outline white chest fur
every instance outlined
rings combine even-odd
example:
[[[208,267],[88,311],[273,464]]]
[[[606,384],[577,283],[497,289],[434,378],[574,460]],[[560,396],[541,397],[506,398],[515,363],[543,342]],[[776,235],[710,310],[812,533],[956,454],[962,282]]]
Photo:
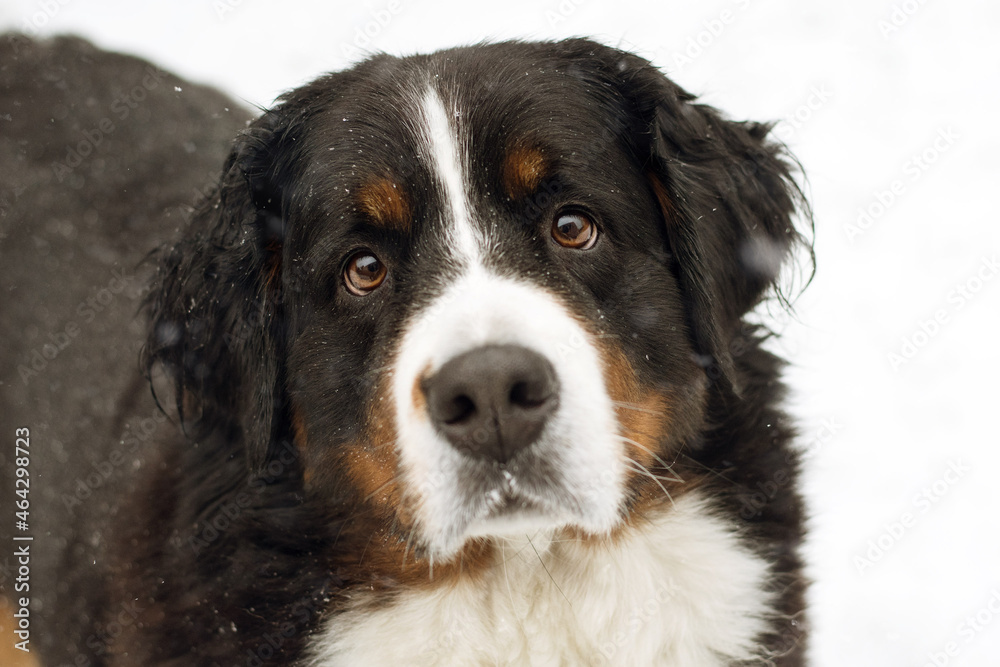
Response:
[[[598,546],[571,541],[506,541],[502,546],[503,558],[483,579],[404,595],[393,604],[375,611],[347,613],[334,618],[312,643],[310,667],[427,665],[432,666],[524,665],[533,667],[595,665],[673,665],[687,667],[715,666],[760,657],[754,643],[772,613],[769,596],[764,590],[769,571],[768,564],[741,545],[733,527],[714,514],[696,492],[681,497],[659,517],[635,528],[617,542]]]

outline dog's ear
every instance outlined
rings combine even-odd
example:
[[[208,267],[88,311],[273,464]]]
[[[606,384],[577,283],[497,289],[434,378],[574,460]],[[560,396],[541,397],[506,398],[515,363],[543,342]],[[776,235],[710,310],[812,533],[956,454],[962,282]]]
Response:
[[[220,431],[231,438],[242,432],[249,469],[259,473],[269,460],[286,407],[284,352],[286,334],[282,306],[282,248],[284,240],[286,195],[280,184],[288,181],[280,157],[289,133],[283,112],[271,111],[262,116],[237,137],[214,194],[199,206],[181,240],[161,253],[159,269],[145,304],[152,323],[143,356],[147,374],[160,364],[173,380],[177,410],[186,431],[193,437],[205,437],[210,431]]]
[[[809,210],[792,176],[790,160],[780,144],[767,140],[770,125],[726,120],[714,108],[694,103],[694,97],[669,80],[646,59],[581,39],[574,48],[586,49],[586,58],[597,59],[619,93],[617,102],[625,106],[632,146],[646,170],[650,188],[662,209],[670,251],[676,259],[681,286],[691,305],[687,316],[699,359],[712,377],[726,381],[737,393],[732,357],[742,349],[741,324],[743,316],[761,300],[768,288],[775,287],[779,271],[795,245],[808,244],[792,223],[797,210],[811,224]]]

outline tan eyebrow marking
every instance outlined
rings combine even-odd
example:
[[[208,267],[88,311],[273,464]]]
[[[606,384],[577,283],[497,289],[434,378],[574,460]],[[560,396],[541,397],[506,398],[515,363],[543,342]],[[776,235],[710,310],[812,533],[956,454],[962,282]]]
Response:
[[[502,168],[502,180],[506,193],[513,199],[519,199],[532,193],[540,184],[548,168],[548,162],[545,156],[538,147],[529,145],[515,144],[507,153]]]
[[[379,176],[368,181],[358,191],[356,200],[359,207],[375,224],[388,228],[401,231],[409,231],[412,217],[412,210],[407,196],[401,185],[392,178],[385,176]]]

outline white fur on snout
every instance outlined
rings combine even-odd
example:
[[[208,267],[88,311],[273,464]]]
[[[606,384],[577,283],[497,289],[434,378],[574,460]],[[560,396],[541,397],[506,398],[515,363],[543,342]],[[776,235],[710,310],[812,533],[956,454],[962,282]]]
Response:
[[[500,535],[573,525],[596,534],[606,533],[618,523],[623,495],[625,456],[612,403],[605,389],[601,358],[590,337],[557,299],[539,287],[492,274],[475,264],[414,319],[401,337],[393,378],[393,394],[398,430],[398,449],[406,488],[416,502],[419,536],[438,558],[454,554],[470,536]],[[554,366],[560,390],[558,407],[550,417],[537,441],[521,457],[541,457],[554,471],[543,498],[545,509],[540,513],[494,520],[484,516],[483,498],[468,496],[462,482],[463,470],[474,463],[450,445],[435,429],[423,403],[414,404],[415,385],[457,356],[484,345],[520,345],[542,355]],[[518,476],[507,474],[508,490],[517,490]]]

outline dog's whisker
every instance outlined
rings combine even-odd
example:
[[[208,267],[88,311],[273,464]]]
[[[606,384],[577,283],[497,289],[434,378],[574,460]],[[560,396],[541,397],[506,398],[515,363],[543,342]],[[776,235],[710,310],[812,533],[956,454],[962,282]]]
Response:
[[[669,464],[661,457],[653,451],[641,443],[633,439],[622,436],[619,436],[622,441],[644,451],[654,458],[655,461],[660,464],[661,467],[673,473],[673,468],[671,464]],[[673,481],[683,482],[684,480],[679,478]]]
[[[633,465],[632,469],[641,474],[650,478],[660,487],[664,494],[671,503],[671,504],[676,506],[671,495],[659,478],[655,475],[647,468],[640,463],[630,458],[627,462]]]
[[[637,404],[623,401],[611,401],[614,406],[650,414],[658,415],[662,414],[662,411],[655,410],[643,407]]]
[[[410,551],[414,537],[413,531],[409,531],[405,542],[402,563],[402,568],[405,569],[406,565],[407,557]]]
[[[377,508],[373,506],[367,506],[353,512],[341,520],[341,531],[346,524],[355,520],[361,517],[373,514],[377,511]]]
[[[539,563],[556,589],[567,603],[572,611],[572,604],[552,575],[530,537],[526,537],[527,541],[534,553]]]
[[[361,566],[363,563],[369,547],[370,546],[375,534],[373,532],[369,537],[369,538],[365,545],[364,549],[363,549],[358,561],[358,565]]]
[[[515,603],[509,576],[508,565],[508,560],[505,553],[504,540],[500,540],[499,543],[501,551],[501,562],[503,570],[503,576],[513,617],[517,623],[522,633],[525,632],[522,619],[516,612],[518,607]]]
[[[655,467],[652,469],[643,465],[644,469],[653,477],[662,481],[674,484],[682,484],[687,482],[675,474],[668,475],[666,474],[659,474],[655,472],[661,469]],[[642,464],[630,457],[628,463],[635,465],[642,465]],[[674,471],[667,471],[672,473]]]
[[[398,475],[396,475],[378,487],[369,494],[364,498],[364,503],[370,500],[384,489],[389,486],[399,481],[402,478]]]

